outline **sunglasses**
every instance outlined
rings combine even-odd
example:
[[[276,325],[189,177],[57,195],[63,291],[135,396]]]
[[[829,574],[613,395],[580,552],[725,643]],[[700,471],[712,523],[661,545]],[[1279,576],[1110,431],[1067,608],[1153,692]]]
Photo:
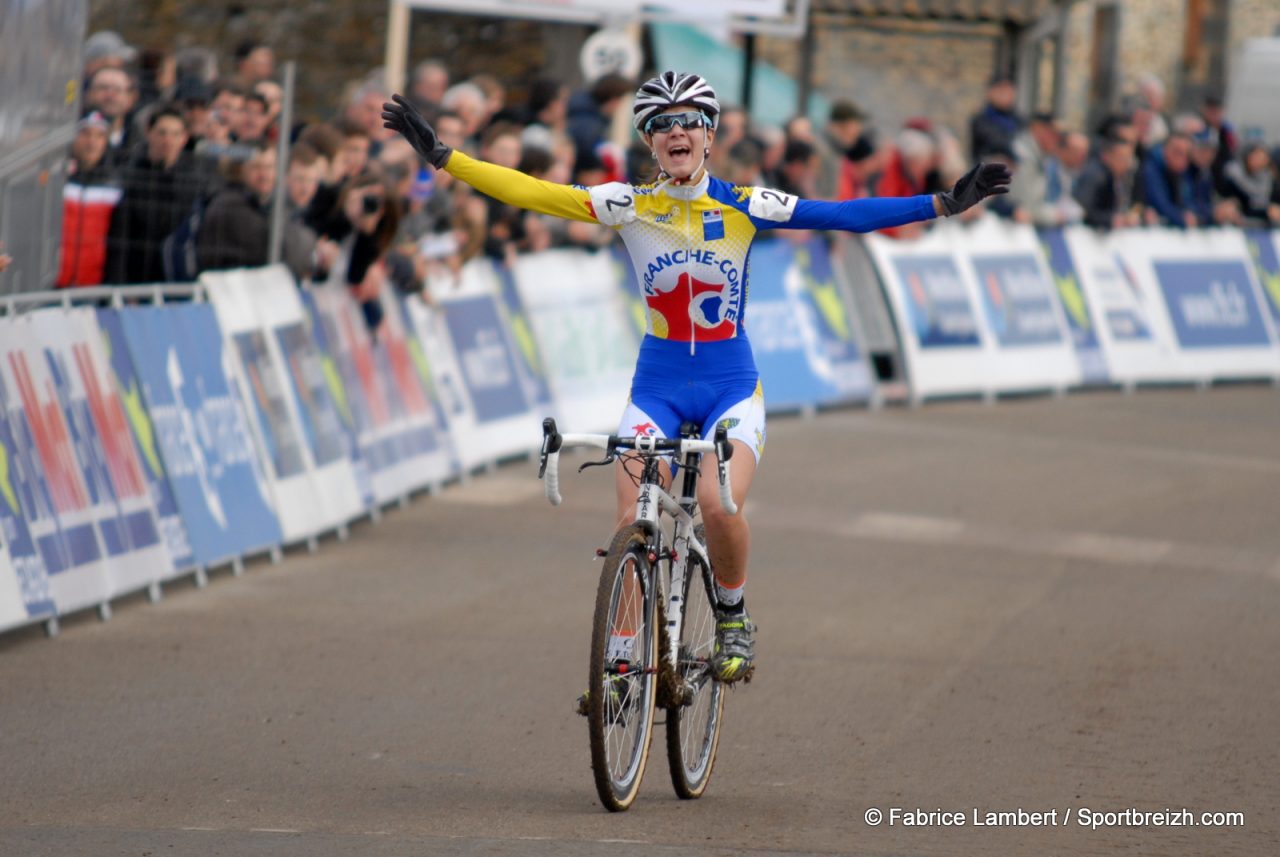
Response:
[[[710,123],[709,119],[701,112],[680,112],[682,113],[660,114],[650,119],[645,125],[645,134],[670,132],[677,125],[686,130],[708,127]]]

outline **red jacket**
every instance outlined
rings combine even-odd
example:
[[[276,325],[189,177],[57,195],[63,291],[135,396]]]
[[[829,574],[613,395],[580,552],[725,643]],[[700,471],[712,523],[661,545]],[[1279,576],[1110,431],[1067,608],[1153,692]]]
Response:
[[[111,172],[104,169],[95,169],[84,174],[69,177],[63,191],[62,252],[60,270],[55,284],[59,288],[77,286],[96,286],[103,283],[108,233],[113,211],[121,198],[122,191]]]

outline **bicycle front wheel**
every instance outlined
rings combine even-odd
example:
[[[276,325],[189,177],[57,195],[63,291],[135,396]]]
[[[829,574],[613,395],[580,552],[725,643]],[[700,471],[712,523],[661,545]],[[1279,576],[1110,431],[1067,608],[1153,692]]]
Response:
[[[656,695],[657,651],[656,604],[656,582],[648,557],[649,551],[647,534],[641,526],[631,525],[618,530],[607,553],[598,589],[593,624],[587,704],[592,766],[598,794],[605,807],[612,811],[626,811],[635,800],[645,768],[651,743]]]
[[[724,685],[712,677],[710,662],[714,649],[716,624],[712,591],[714,583],[710,570],[690,551],[684,590],[684,618],[675,673],[683,688],[682,704],[668,708],[666,729],[669,767],[675,792],[681,799],[695,799],[703,794],[709,781],[716,756],[722,719]],[[698,538],[703,539],[699,525]]]

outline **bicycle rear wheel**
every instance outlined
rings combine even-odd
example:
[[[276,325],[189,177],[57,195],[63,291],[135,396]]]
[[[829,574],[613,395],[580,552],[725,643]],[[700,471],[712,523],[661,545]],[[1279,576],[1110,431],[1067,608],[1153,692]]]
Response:
[[[652,737],[656,694],[657,651],[656,586],[648,558],[648,539],[645,530],[635,524],[618,530],[607,553],[599,584],[594,615],[589,675],[587,711],[593,773],[599,797],[607,810],[624,811],[633,803],[643,777]],[[617,638],[631,637],[630,658],[618,657]],[[610,638],[615,638],[615,651],[610,652]]]
[[[717,750],[724,703],[724,685],[712,677],[710,661],[714,649],[716,624],[712,591],[714,583],[710,570],[690,551],[684,590],[684,616],[676,674],[684,687],[683,704],[668,708],[666,732],[669,768],[675,793],[682,799],[694,799],[703,795],[710,778]],[[705,542],[699,525],[697,535]]]

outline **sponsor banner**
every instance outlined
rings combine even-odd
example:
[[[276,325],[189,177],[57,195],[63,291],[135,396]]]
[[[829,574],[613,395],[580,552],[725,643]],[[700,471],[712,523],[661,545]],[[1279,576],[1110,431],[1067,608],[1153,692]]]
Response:
[[[984,344],[990,355],[991,383],[996,392],[1048,389],[1062,390],[1081,383],[1081,371],[1054,290],[1051,274],[1044,261],[1040,243],[1034,228],[986,216],[965,228],[959,250],[969,258],[969,267],[985,325]]]
[[[44,560],[26,520],[53,519],[51,500],[39,470],[31,462],[29,444],[19,445],[13,430],[20,427],[18,420],[21,415],[12,413],[4,396],[3,371],[0,371],[0,630],[55,615],[56,609]],[[0,319],[0,343],[8,342],[14,334],[13,319]],[[0,361],[5,359],[4,348],[0,345]]]
[[[465,382],[471,397],[478,422],[483,424],[517,416],[526,411],[528,406],[516,374],[514,356],[507,344],[496,304],[492,298],[478,297],[446,302],[443,308]]]
[[[10,561],[4,542],[0,538],[0,631],[24,624],[31,620],[26,608],[19,582]]]
[[[1280,252],[1277,248],[1280,244],[1280,230],[1276,231],[1255,229],[1245,231],[1244,235],[1249,252],[1253,260],[1256,274],[1262,287],[1264,300],[1275,331],[1280,331]]]
[[[1067,323],[1067,328],[1080,368],[1083,383],[1087,385],[1109,384],[1110,380],[1106,357],[1103,351],[1092,309],[1077,275],[1069,247],[1061,229],[1040,229],[1038,233],[1042,251],[1047,262],[1055,291]]]
[[[1243,232],[1233,229],[1193,230],[1149,229],[1116,234],[1113,239],[1118,253],[1139,288],[1159,309],[1151,316],[1156,335],[1173,346],[1165,378],[1203,383],[1217,379],[1248,378],[1274,378],[1280,376],[1280,352],[1261,290],[1255,278],[1254,262]]]
[[[314,290],[308,289],[299,292],[299,297],[306,312],[309,331],[317,346],[320,370],[340,424],[344,453],[350,461],[363,505],[368,509],[376,504],[370,464],[359,439],[371,424],[367,403],[359,383],[359,377],[347,351],[342,348],[341,335],[333,321],[320,309]]]
[[[201,565],[214,564],[281,543],[282,535],[239,392],[228,374],[223,336],[211,307],[202,303],[140,308],[117,312],[151,423],[156,448],[181,515],[195,562]]]
[[[172,561],[171,573],[187,571],[195,565],[195,559],[176,499],[164,469],[153,424],[144,402],[142,390],[129,350],[119,312],[103,309],[97,311],[96,322],[101,333],[104,355],[110,368],[111,382],[117,393],[123,416],[133,440],[136,454],[155,508],[159,529]]]
[[[405,307],[406,296],[387,286],[380,293],[384,319],[372,345],[401,428],[402,456],[413,489],[440,482],[457,474],[457,463],[440,405],[429,361],[409,321]]]
[[[809,406],[868,400],[873,390],[870,372],[855,338],[847,296],[836,276],[825,241],[817,237],[798,244],[785,238],[757,241],[751,255],[750,304],[744,329],[752,345],[769,410],[788,410]]]
[[[110,517],[110,511],[92,498],[84,479],[85,452],[81,425],[69,424],[46,349],[37,328],[36,317],[58,309],[0,321],[0,405],[5,412],[17,463],[7,480],[16,493],[23,518],[48,575],[50,593],[59,614],[102,603],[110,598],[114,589],[107,575],[106,552],[98,525],[99,519]],[[13,544],[11,556],[18,563],[21,548]]]
[[[1112,381],[1125,385],[1173,380],[1171,372],[1176,346],[1164,336],[1154,319],[1161,312],[1158,299],[1141,288],[1131,266],[1118,251],[1119,233],[1100,233],[1082,226],[1074,226],[1063,230],[1062,234],[1087,304],[1096,322],[1096,331],[1107,361]]]
[[[112,383],[93,309],[82,308],[67,310],[47,310],[32,314],[33,330],[44,347],[44,356],[70,435],[79,470],[95,517],[113,595],[134,591],[171,575],[173,565],[158,524],[153,499],[138,459],[117,390]]]
[[[340,418],[324,384],[315,382],[321,371],[313,342],[303,326],[303,310],[290,274],[280,266],[268,268],[207,273],[201,277],[227,339],[233,374],[237,376],[253,428],[264,452],[264,461],[285,540],[291,543],[343,524],[363,511],[355,475],[341,440]],[[286,355],[281,343],[304,348],[304,353]]]
[[[506,316],[507,326],[511,333],[513,350],[517,358],[516,366],[526,397],[535,413],[551,414],[554,406],[551,388],[541,353],[516,280],[516,272],[505,264],[488,260],[496,281],[495,291]],[[568,271],[571,279],[588,279],[599,274],[589,265],[587,270]],[[594,262],[595,254],[584,254],[584,261]],[[567,280],[548,280],[544,283],[561,283]],[[546,254],[536,254],[522,258],[536,258]]]
[[[567,431],[614,431],[626,404],[639,343],[622,301],[618,300],[613,255],[575,250],[553,250],[519,258],[514,273],[531,332],[544,358],[556,402],[554,413]],[[541,417],[553,415],[550,400],[534,402],[534,412]]]
[[[892,310],[912,398],[917,401],[931,396],[986,394],[993,391],[988,358],[984,350],[979,317],[961,266],[962,226],[944,221],[915,241],[897,241],[878,234],[867,234],[864,242],[873,259]]]
[[[370,472],[369,486],[374,503],[385,504],[427,484],[439,481],[452,473],[452,455],[437,407],[431,397],[429,381],[423,381],[424,362],[413,355],[418,345],[406,334],[398,299],[389,292],[384,298],[384,317],[377,339],[370,333],[363,313],[344,286],[332,284],[313,289],[310,294],[317,311],[317,328],[325,337],[325,348],[341,381],[344,418],[353,426],[359,451]]]
[[[486,263],[474,261],[463,267],[462,284],[455,295],[438,296],[430,309],[414,296],[408,302],[413,322],[435,376],[458,461],[463,468],[471,469],[501,458],[532,451],[541,443],[541,418],[530,408],[519,380],[507,330],[495,296],[484,293],[485,283],[492,281],[475,267]]]

